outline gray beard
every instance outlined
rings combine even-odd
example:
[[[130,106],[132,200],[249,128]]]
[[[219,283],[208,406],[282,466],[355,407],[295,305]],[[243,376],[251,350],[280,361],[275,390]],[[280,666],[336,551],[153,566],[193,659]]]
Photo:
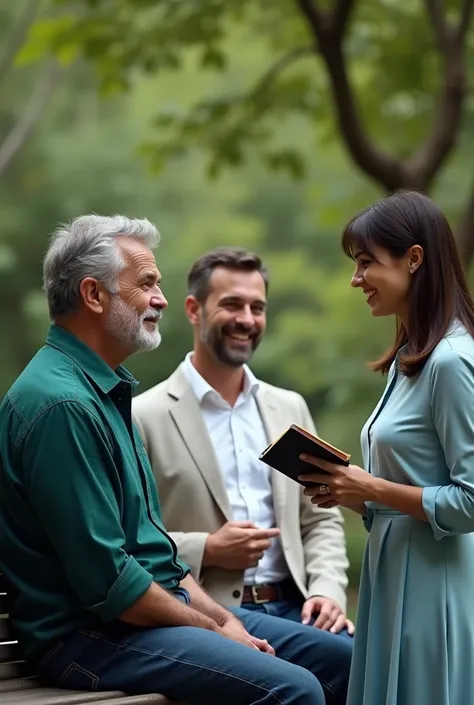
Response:
[[[155,331],[150,331],[145,328],[144,319],[150,316],[156,316],[156,310],[149,308],[140,315],[134,308],[125,302],[118,296],[113,296],[110,308],[105,325],[106,329],[123,345],[134,352],[150,351],[155,349],[161,344],[161,335],[157,327]]]

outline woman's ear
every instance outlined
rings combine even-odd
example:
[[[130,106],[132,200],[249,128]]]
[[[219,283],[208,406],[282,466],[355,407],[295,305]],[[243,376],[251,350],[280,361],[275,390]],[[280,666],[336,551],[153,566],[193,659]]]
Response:
[[[422,263],[424,258],[424,253],[423,248],[419,245],[414,245],[409,249],[408,254],[408,267],[411,274],[418,270]]]

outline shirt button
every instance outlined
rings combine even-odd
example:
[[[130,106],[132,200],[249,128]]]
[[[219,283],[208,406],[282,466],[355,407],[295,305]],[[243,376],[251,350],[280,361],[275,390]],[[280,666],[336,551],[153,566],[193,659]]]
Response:
[[[238,590],[234,590],[232,594],[233,597],[235,598],[239,598],[241,596],[241,592]]]

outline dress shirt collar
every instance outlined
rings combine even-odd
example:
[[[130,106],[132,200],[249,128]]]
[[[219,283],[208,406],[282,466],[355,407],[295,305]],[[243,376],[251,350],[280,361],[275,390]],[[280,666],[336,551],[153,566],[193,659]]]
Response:
[[[201,405],[205,397],[210,396],[215,397],[218,393],[201,375],[196,369],[192,363],[191,359],[193,354],[193,350],[187,354],[183,363],[183,371],[187,380]],[[251,395],[255,396],[258,390],[259,386],[258,380],[247,365],[244,365],[244,384],[242,393],[245,398]]]

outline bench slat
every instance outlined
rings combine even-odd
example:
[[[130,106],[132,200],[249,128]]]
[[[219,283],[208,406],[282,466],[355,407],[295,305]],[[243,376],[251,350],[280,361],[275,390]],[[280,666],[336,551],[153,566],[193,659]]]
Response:
[[[21,678],[24,674],[23,672],[24,666],[23,662],[16,662],[12,663],[8,663],[0,664],[0,682],[5,681],[9,679],[16,679]]]
[[[18,643],[16,642],[14,643],[6,643],[0,644],[0,663],[21,660],[21,655]]]
[[[160,694],[148,694],[128,696],[120,692],[85,692],[56,689],[42,687],[35,678],[28,676],[29,671],[24,662],[18,659],[18,643],[9,644],[3,643],[12,638],[8,620],[8,607],[6,597],[6,585],[0,572],[0,697],[1,705],[85,705],[96,702],[102,705],[186,705],[177,701],[172,701]]]
[[[105,700],[101,701],[101,705],[187,705],[181,701],[171,700],[163,695],[159,694],[142,694],[144,695],[126,696],[115,699]],[[54,701],[54,705],[55,705],[56,701]]]
[[[89,703],[94,703],[107,700],[110,702],[114,702],[123,698],[124,694],[118,691],[104,692],[85,692],[83,691],[40,687],[37,689],[20,692],[5,693],[1,699],[2,705],[77,705]]]
[[[7,618],[1,618],[0,616],[0,642],[7,641],[10,639],[11,631],[8,620]]]
[[[31,701],[36,701],[40,698],[44,697],[48,699],[55,697],[55,696],[60,697],[64,695],[68,697],[83,696],[90,693],[79,690],[67,690],[51,687],[43,686],[36,680],[36,687],[25,693],[24,691],[17,691],[7,692],[5,696],[1,698],[2,705],[7,698],[11,700],[11,702],[24,702],[25,698]],[[107,697],[107,693],[101,693],[103,697],[97,699],[104,699]],[[122,697],[124,693],[118,692],[117,697]],[[115,696],[115,691],[110,694]]]
[[[2,696],[2,705],[86,705],[90,703],[100,703],[100,705],[184,705],[175,701],[171,701],[164,696],[159,694],[152,694],[133,696],[126,696],[122,693],[110,692],[86,692],[51,689],[42,688],[37,690],[24,691],[19,693],[7,693]]]
[[[22,691],[41,687],[39,683],[35,678],[30,676],[30,677],[21,678],[17,678],[8,680],[0,681],[0,693]]]

